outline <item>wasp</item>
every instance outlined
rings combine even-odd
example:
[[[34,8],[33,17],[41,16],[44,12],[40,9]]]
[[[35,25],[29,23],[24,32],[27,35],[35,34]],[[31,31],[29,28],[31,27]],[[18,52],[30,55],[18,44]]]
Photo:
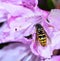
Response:
[[[47,44],[47,34],[44,29],[42,25],[41,24],[37,24],[35,25],[36,31],[36,38],[41,45],[41,46],[45,47]]]

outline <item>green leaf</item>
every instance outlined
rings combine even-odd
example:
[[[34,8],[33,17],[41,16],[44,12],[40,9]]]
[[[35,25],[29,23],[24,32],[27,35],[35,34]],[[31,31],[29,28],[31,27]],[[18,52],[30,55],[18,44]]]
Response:
[[[55,8],[54,4],[53,4],[52,0],[47,0],[48,9],[50,9],[50,10]]]

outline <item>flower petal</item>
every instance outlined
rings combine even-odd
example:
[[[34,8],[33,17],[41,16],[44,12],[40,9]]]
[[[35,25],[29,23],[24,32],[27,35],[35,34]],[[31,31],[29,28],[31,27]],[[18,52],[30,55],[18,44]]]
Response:
[[[59,45],[60,41],[60,31],[56,32],[53,32],[54,35],[51,40],[52,40],[52,44],[51,44],[53,49],[60,49],[60,43]]]
[[[50,59],[46,59],[45,61],[60,61],[60,56],[54,56]]]
[[[50,22],[50,24],[56,29],[54,31],[60,30],[60,25],[59,27],[60,23],[60,16],[59,12],[60,14],[60,9],[52,9],[48,17],[48,19]]]
[[[31,47],[30,45],[31,50],[35,55],[40,56],[44,58],[51,58],[52,53],[51,46],[50,45],[46,47],[42,47],[42,46],[38,44],[38,46],[36,42],[32,41]],[[46,53],[47,51],[48,53],[49,54]]]
[[[22,5],[29,8],[33,8],[33,7],[37,6],[38,2],[38,0],[16,0],[18,1],[14,0],[1,0],[1,2],[10,3],[14,4],[15,5]]]
[[[0,50],[0,61],[9,61],[7,60],[14,61],[12,60],[17,61],[34,61],[32,60],[36,61],[40,61],[41,60],[40,57],[35,56],[31,51],[28,44],[28,47],[26,44],[18,43],[13,43],[1,49]]]
[[[35,55],[39,56],[39,54],[37,50],[37,46],[36,43],[32,43],[30,46],[31,50]]]

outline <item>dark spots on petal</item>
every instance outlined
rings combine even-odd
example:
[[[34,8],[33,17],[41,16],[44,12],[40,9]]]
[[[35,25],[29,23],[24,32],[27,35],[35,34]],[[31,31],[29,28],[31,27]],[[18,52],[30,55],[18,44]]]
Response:
[[[32,34],[31,34],[27,36],[23,36],[28,39],[32,39]]]
[[[51,22],[48,20],[47,18],[47,22]]]
[[[17,28],[15,28],[15,31],[17,31]]]
[[[6,43],[1,43],[0,45],[0,49],[1,49],[6,46],[10,44],[11,42],[10,43],[8,42]]]
[[[0,22],[0,27],[2,27],[5,22]]]

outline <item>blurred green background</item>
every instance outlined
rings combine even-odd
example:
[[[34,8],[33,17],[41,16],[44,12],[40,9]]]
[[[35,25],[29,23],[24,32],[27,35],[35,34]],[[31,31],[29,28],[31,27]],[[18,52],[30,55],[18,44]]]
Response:
[[[52,9],[56,8],[56,7],[58,4],[59,0],[38,0],[38,7],[44,10],[50,11]]]

